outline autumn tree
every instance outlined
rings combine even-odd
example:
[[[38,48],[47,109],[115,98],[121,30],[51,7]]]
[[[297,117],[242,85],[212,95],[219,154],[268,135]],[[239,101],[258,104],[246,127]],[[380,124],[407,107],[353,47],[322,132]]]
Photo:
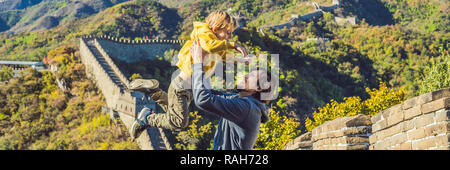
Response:
[[[13,72],[12,68],[10,67],[2,67],[2,69],[0,71],[0,82],[6,81],[6,82],[13,78],[14,73]]]

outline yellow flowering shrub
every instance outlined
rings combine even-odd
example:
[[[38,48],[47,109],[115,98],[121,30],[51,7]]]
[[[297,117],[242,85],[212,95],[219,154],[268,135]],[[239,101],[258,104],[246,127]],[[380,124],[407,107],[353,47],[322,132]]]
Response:
[[[200,115],[199,115],[197,111],[193,112],[190,112],[189,114],[191,122],[186,130],[181,131],[177,134],[176,138],[179,143],[175,143],[175,148],[179,150],[205,150],[209,148],[207,147],[210,147],[213,137],[214,133],[214,128],[212,124],[212,122],[208,122]]]
[[[359,96],[348,97],[344,98],[344,102],[338,102],[332,99],[326,106],[318,108],[318,111],[313,112],[313,117],[314,121],[308,118],[306,119],[305,124],[308,131],[312,131],[316,127],[322,124],[327,121],[333,120],[337,118],[349,116],[353,116],[359,114],[364,114],[370,116],[372,116],[383,110],[400,103],[404,101],[406,93],[403,89],[395,90],[387,87],[385,83],[380,83],[379,89],[372,89],[366,88],[366,92],[370,95],[369,99],[363,101]]]
[[[273,106],[270,110],[269,115],[270,119],[267,123],[261,124],[260,131],[258,135],[257,140],[254,147],[255,150],[282,150],[286,144],[292,140],[300,134],[300,130],[298,130],[300,123],[296,121],[293,118],[289,118],[283,115]]]

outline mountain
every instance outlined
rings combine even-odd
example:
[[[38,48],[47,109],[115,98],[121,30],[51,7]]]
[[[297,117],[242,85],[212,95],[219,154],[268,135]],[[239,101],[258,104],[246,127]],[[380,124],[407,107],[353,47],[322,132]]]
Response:
[[[0,12],[23,9],[28,7],[39,3],[44,0],[4,0],[0,2]]]
[[[30,1],[20,0],[22,1],[13,1],[8,0],[3,2],[2,8],[0,8],[0,31],[8,33],[17,33],[49,29],[64,23],[73,21],[75,19],[84,18],[117,4],[128,0],[52,0]]]

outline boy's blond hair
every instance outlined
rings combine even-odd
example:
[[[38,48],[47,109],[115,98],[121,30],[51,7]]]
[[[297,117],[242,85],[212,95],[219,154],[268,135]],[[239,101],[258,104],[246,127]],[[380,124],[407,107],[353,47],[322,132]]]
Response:
[[[216,27],[219,29],[223,29],[232,30],[236,29],[237,25],[236,19],[227,13],[222,11],[215,11],[217,12],[213,12],[207,16],[206,20],[205,18],[207,24],[209,25],[211,30]]]

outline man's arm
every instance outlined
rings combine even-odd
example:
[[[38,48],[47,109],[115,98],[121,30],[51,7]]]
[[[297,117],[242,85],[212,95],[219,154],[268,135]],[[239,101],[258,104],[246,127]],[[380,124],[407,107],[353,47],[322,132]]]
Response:
[[[247,101],[237,98],[228,99],[220,96],[214,95],[212,92],[203,82],[204,76],[203,68],[201,63],[196,63],[198,64],[193,64],[193,74],[192,79],[193,95],[195,104],[200,108],[207,111],[218,115],[237,124],[244,120],[249,114],[250,105]]]
[[[236,93],[229,93],[217,90],[211,89],[210,90],[213,95],[214,95],[222,97],[229,99],[236,97],[238,94]]]

